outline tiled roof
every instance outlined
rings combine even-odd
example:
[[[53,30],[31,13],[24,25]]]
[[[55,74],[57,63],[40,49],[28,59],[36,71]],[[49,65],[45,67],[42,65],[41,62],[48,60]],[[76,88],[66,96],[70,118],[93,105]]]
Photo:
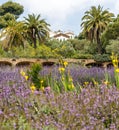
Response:
[[[68,38],[70,38],[70,36],[67,36],[69,35],[62,33],[60,33],[53,36],[55,38],[62,36]]]

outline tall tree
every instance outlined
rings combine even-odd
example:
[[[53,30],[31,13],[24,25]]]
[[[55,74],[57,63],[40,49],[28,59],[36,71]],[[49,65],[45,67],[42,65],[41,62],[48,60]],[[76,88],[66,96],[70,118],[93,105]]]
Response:
[[[119,39],[119,16],[118,16],[113,20],[114,21],[110,23],[107,28],[103,33],[101,37],[101,41],[103,42],[103,48],[105,48],[105,52],[108,45],[110,46],[112,46],[115,47],[113,45],[109,45],[109,44],[113,44],[114,42],[111,41],[115,40],[115,44]]]
[[[113,39],[117,39],[118,38],[119,40],[119,16],[116,16],[118,17],[114,19],[114,21],[110,24],[109,25],[103,34],[105,36],[102,36],[109,40]]]
[[[16,20],[12,20],[10,21],[9,21],[6,28],[2,29],[1,38],[4,42],[4,39],[6,41],[4,45],[3,43],[3,45],[5,49],[12,48],[14,46],[23,46],[24,47],[25,38],[26,30],[23,22],[17,22]]]
[[[103,10],[103,9],[100,5],[96,8],[95,6],[92,6],[90,10],[85,12],[85,14],[82,18],[82,21],[81,25],[83,29],[83,31],[87,37],[89,39],[93,42],[95,41],[97,43],[98,53],[100,53],[101,55],[102,51],[102,46],[101,41],[100,37],[101,39],[101,33],[106,29],[107,25],[111,22],[113,17],[114,17],[114,14],[109,12],[108,10]]]
[[[5,3],[0,6],[0,17],[1,21],[0,22],[0,28],[6,27],[7,25],[7,21],[13,20],[18,18],[24,11],[23,6],[18,3],[10,1],[9,1]]]
[[[29,39],[30,39],[32,43],[33,41],[34,47],[35,49],[37,46],[37,45],[36,43],[38,38],[39,43],[44,42],[44,41],[49,35],[49,26],[50,26],[44,19],[40,19],[41,16],[40,15],[30,14],[29,14],[27,19],[25,16],[25,24],[27,28],[28,38]]]

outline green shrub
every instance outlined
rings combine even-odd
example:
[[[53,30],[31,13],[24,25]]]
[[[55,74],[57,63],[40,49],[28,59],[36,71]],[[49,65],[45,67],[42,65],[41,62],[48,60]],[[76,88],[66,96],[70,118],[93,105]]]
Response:
[[[29,71],[28,69],[28,75],[31,80],[33,84],[36,88],[38,90],[45,87],[46,85],[47,87],[46,83],[46,79],[40,76],[39,73],[40,72],[42,68],[41,64],[36,63],[32,64],[31,68],[30,69]]]
[[[95,61],[100,62],[106,62],[111,61],[110,55],[106,54],[100,55],[102,54],[98,54],[93,57]]]
[[[81,53],[83,54],[77,53],[76,54],[72,56],[72,58],[81,59],[92,59],[94,57],[90,54],[85,54]]]
[[[61,57],[67,58],[71,58],[72,56],[73,54],[74,56],[75,50],[72,43],[70,42],[72,41],[62,41],[54,40],[50,40],[49,43],[48,41],[46,45],[50,47],[51,48],[53,52],[56,52],[54,53]],[[53,55],[54,57],[54,54]]]
[[[119,40],[110,40],[109,43],[110,44],[106,46],[106,52],[110,54],[111,54],[111,52],[115,53],[115,54],[119,55]]]
[[[43,58],[47,58],[45,59],[52,58],[57,58],[61,56],[57,54],[56,51],[53,50],[49,47],[43,44],[39,46],[36,50],[36,57]]]

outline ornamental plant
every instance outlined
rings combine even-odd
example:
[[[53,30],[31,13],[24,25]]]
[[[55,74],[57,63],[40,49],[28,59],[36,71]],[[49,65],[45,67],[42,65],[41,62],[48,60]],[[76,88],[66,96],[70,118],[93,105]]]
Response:
[[[63,89],[65,92],[70,91],[76,90],[75,89],[75,85],[74,87],[72,76],[71,77],[70,72],[71,71],[67,70],[68,63],[65,61],[66,62],[61,61],[61,63],[59,64],[61,64],[59,68],[59,71],[61,75],[61,83],[63,87]],[[66,73],[66,71],[67,71],[67,72]]]
[[[60,67],[54,67],[54,68],[52,71],[51,69],[49,73],[48,68],[44,68],[46,69],[45,74],[44,76],[47,77],[47,82],[48,86],[50,86],[54,92],[59,93],[59,94],[63,92],[73,91],[75,90],[75,86],[73,82],[73,79],[70,73],[70,70],[68,68],[68,62],[61,60],[60,59],[59,66]]]
[[[39,73],[42,69],[42,65],[38,63],[34,63],[27,72],[29,76],[29,78],[30,78],[32,83],[30,84],[32,84],[31,87],[32,88],[34,89],[35,88],[38,90],[44,90],[44,88],[46,85],[46,79],[43,77],[39,75]],[[35,87],[32,87],[33,86]]]
[[[117,54],[116,56],[113,52],[111,57],[114,68],[114,74],[116,87],[119,88],[119,70],[118,61]]]

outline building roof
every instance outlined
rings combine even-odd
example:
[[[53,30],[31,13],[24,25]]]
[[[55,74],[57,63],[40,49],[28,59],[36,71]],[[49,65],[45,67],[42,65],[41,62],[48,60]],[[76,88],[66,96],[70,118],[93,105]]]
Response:
[[[62,36],[68,38],[69,38],[71,37],[63,33],[60,33],[53,36],[55,38]]]

